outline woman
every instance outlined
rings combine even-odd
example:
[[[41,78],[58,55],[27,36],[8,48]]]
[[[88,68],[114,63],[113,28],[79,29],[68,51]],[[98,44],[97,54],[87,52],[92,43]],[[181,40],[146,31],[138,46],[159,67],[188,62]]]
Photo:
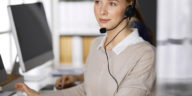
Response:
[[[52,92],[49,92],[42,94],[33,90],[29,88],[23,83],[18,83],[14,86],[19,90],[26,92],[28,96],[151,96],[152,94],[155,83],[155,51],[153,46],[149,43],[143,40],[138,34],[138,30],[133,28],[127,27],[130,18],[126,19],[119,23],[125,16],[125,11],[127,6],[132,4],[132,0],[95,0],[94,9],[95,15],[98,22],[101,28],[106,28],[108,31],[106,36],[96,38],[92,43],[89,55],[87,59],[86,70],[84,74],[84,83],[75,87],[64,90]],[[109,29],[114,29],[110,31]]]
[[[56,81],[56,82],[55,86],[57,90],[60,90],[71,87],[76,85],[75,82],[81,82],[81,84],[84,80],[84,76],[83,74],[73,75],[67,74],[62,76]],[[141,18],[139,18],[137,17],[141,15],[137,14],[136,17],[133,17],[131,18],[129,26],[133,28],[137,28],[138,30],[139,36],[140,36],[146,41],[154,45],[153,40],[153,38],[151,38],[146,27],[143,23]]]
[[[155,45],[153,36],[151,35],[153,35],[149,28],[146,27],[144,23],[143,19],[139,11],[139,10],[136,9],[136,15],[130,19],[129,27],[130,26],[132,28],[137,28],[138,30],[139,36],[140,36],[146,41],[152,44],[153,45]],[[60,90],[74,86],[75,86],[75,82],[83,82],[84,80],[84,75],[82,74],[77,75],[73,75],[67,74],[68,75],[64,75],[57,80],[55,86],[57,90]]]

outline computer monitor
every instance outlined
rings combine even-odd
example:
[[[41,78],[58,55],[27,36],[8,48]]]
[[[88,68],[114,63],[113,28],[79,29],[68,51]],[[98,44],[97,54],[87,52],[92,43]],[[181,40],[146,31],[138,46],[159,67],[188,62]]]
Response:
[[[53,60],[54,57],[53,54],[52,39],[50,30],[46,17],[43,5],[41,2],[36,3],[30,4],[12,5],[8,6],[9,13],[12,26],[12,30],[14,38],[15,38],[18,54],[20,66],[23,72],[26,72],[36,67],[49,61],[49,60]]]
[[[7,80],[8,79],[7,74],[5,70],[4,65],[0,54],[0,83],[1,83]]]

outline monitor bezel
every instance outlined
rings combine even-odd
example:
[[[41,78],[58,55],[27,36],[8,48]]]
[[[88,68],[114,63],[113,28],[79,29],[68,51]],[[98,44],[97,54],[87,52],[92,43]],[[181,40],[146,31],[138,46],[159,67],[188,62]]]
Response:
[[[25,72],[29,71],[34,68],[39,66],[47,62],[54,60],[53,47],[52,45],[52,50],[50,50],[42,54],[31,59],[26,61],[27,62],[24,62],[23,57],[20,46],[18,37],[17,32],[15,26],[15,24],[13,16],[11,7],[13,5],[11,5],[9,6],[8,7],[8,11],[10,19],[12,30],[13,36],[15,41],[17,52],[19,59],[19,63],[22,71]],[[26,65],[30,65],[31,66],[26,66]],[[36,3],[31,3],[34,4]]]

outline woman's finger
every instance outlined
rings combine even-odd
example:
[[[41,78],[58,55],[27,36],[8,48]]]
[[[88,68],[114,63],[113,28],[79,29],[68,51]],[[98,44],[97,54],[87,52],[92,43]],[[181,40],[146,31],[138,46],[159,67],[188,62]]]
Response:
[[[66,79],[66,84],[74,83],[75,81],[73,76],[69,76],[67,80]]]
[[[17,90],[24,91],[24,87],[23,89],[24,85],[20,82],[16,83],[14,86]]]
[[[24,83],[20,82],[16,83],[14,86],[16,89],[26,93],[29,93],[29,89]]]
[[[62,77],[62,82],[60,83],[62,88],[66,87],[65,86],[65,82],[66,84],[67,77],[65,76],[66,77]]]
[[[59,89],[61,81],[62,81],[62,78],[59,78],[56,82],[56,88]]]

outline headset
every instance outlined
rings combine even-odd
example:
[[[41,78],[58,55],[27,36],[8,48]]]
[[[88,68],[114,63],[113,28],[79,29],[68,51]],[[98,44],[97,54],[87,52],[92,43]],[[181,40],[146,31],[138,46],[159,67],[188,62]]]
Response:
[[[120,23],[124,20],[128,18],[129,20],[126,25],[126,26],[121,29],[113,38],[113,39],[109,41],[111,42],[109,42],[104,46],[105,52],[106,57],[108,65],[108,71],[110,75],[114,80],[116,82],[117,88],[115,92],[118,92],[119,86],[117,79],[112,75],[109,67],[109,59],[108,61],[109,58],[107,53],[106,48],[118,35],[120,33],[126,28],[129,23],[129,22],[131,18],[132,17],[136,15],[136,7],[135,9],[136,4],[136,0],[133,0],[132,5],[127,6],[124,15],[125,13],[125,16],[114,28],[110,29],[107,30],[106,28],[102,28],[100,29],[100,33],[106,33],[106,31],[109,31],[114,29],[118,26],[119,26]]]
[[[135,9],[136,4],[136,0],[133,0],[132,5],[130,5],[126,8],[125,12],[125,16],[128,18],[130,18],[136,15],[136,7]]]

